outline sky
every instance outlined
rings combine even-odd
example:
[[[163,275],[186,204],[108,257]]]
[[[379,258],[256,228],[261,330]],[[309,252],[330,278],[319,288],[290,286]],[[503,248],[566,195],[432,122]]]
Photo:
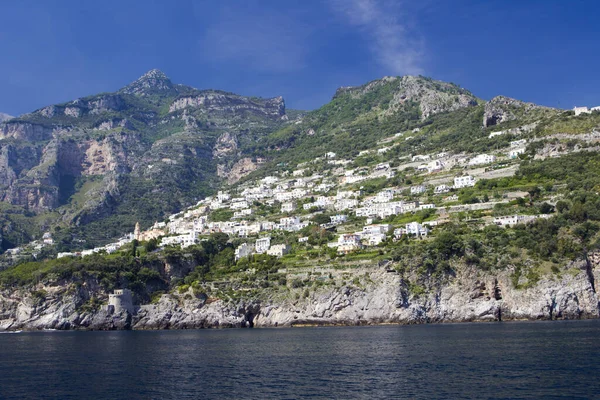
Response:
[[[544,105],[565,108],[600,105],[600,23],[600,2],[581,0],[213,0],[105,0],[101,1],[21,0],[1,2],[0,48],[0,111],[16,116],[46,106],[101,92],[116,91],[154,67],[163,70],[173,81],[202,89],[219,89],[250,96],[272,97],[282,95],[288,108],[311,110],[327,103],[338,87],[360,85],[383,76],[422,75],[456,83],[487,100],[499,94]]]

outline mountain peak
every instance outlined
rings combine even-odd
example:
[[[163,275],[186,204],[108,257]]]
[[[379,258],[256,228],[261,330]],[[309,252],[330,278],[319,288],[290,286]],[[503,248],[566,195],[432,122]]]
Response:
[[[13,116],[0,112],[0,123],[8,120],[13,118]]]
[[[172,83],[165,73],[157,69],[152,69],[130,84],[121,89],[121,92],[129,94],[140,95],[146,95],[151,93],[168,91],[172,89],[173,85]]]

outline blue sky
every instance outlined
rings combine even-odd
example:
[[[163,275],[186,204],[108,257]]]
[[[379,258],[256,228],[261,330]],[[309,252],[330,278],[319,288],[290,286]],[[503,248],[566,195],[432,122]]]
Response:
[[[21,1],[3,2],[0,37],[0,111],[16,115],[49,105],[96,93],[116,90],[153,68],[160,68],[175,82],[201,88],[215,88],[243,94],[267,97],[283,95],[289,108],[314,109],[329,101],[337,87],[362,84],[387,75],[421,74],[456,83],[485,99],[500,94],[545,105],[567,108],[577,105],[600,106],[600,25],[596,22],[600,11],[600,2],[577,0],[445,0],[282,0],[114,1]]]

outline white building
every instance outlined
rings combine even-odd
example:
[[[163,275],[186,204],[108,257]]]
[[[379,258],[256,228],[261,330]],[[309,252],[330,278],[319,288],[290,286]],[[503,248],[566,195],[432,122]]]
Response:
[[[454,177],[454,188],[458,189],[461,188],[467,187],[471,187],[475,186],[475,181],[473,177],[469,175],[464,176]]]
[[[405,225],[405,232],[407,235],[422,236],[426,236],[428,233],[428,228],[422,225],[417,222],[411,222],[411,223]]]
[[[241,258],[246,257],[252,254],[254,250],[254,247],[246,243],[243,243],[235,249],[235,259],[236,261],[240,259]]]
[[[52,237],[51,236],[50,232],[47,232],[43,234],[42,240],[45,245],[52,245],[54,242]]]
[[[331,222],[333,224],[341,224],[347,221],[348,218],[347,215],[339,214],[338,215],[330,216]]]
[[[290,201],[288,202],[286,202],[282,203],[281,208],[281,212],[284,213],[288,213],[294,211],[296,208],[296,202]]]
[[[441,161],[436,159],[437,160],[430,161],[429,163],[420,165],[416,168],[419,170],[425,170],[429,173],[431,173],[439,171],[443,169],[444,165]]]
[[[414,195],[415,194],[420,194],[425,192],[426,190],[425,186],[423,185],[418,185],[416,186],[412,186],[410,189],[410,193]]]
[[[256,240],[255,247],[256,253],[261,254],[265,253],[270,247],[270,237],[264,237]]]
[[[480,154],[475,157],[471,159],[470,159],[468,164],[472,166],[475,165],[480,165],[487,164],[495,162],[496,158],[494,155],[482,154]]]
[[[434,189],[434,194],[441,194],[446,193],[450,191],[450,187],[444,184],[437,186]]]
[[[221,191],[219,191],[217,195],[217,199],[221,202],[229,201],[230,197],[229,193]]]
[[[198,237],[196,232],[192,231],[188,233],[175,236],[171,236],[163,237],[161,241],[161,246],[172,245],[180,245],[182,249],[192,245],[198,243]]]
[[[338,253],[345,254],[357,250],[361,249],[363,247],[361,241],[360,236],[355,234],[344,234],[340,235],[337,242],[329,243],[328,246],[331,247],[335,247],[338,249]]]
[[[520,139],[522,140],[511,141],[510,143],[510,147],[513,148],[517,147],[521,147],[525,145],[526,145],[527,141],[526,139]]]
[[[290,246],[286,244],[277,244],[279,245],[274,245],[267,250],[267,254],[271,256],[280,257],[289,253],[290,249]]]
[[[249,208],[234,212],[233,218],[243,218],[249,216],[253,214],[253,210]]]
[[[575,116],[577,116],[581,114],[588,114],[594,111],[600,111],[600,106],[598,106],[590,109],[587,108],[589,107],[574,107],[573,110],[575,112]]]
[[[357,207],[358,205],[358,200],[354,199],[345,198],[343,199],[339,199],[339,200],[335,202],[334,206],[335,210],[340,211],[346,210],[349,209],[353,209]]]
[[[248,202],[244,199],[234,199],[236,200],[232,200],[232,202],[230,206],[230,209],[235,210],[244,209],[249,207],[249,206]]]
[[[526,147],[522,147],[520,148],[514,148],[510,150],[509,149],[508,156],[509,158],[513,159],[517,158],[520,154],[524,154],[526,149],[524,148]]]
[[[271,185],[277,182],[278,180],[278,178],[273,176],[267,176],[261,180],[262,183],[266,185]]]

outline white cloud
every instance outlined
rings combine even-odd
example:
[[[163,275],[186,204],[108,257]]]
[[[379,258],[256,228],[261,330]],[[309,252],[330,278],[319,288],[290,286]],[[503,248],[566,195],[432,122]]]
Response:
[[[311,28],[283,13],[273,10],[267,10],[257,7],[225,8],[215,23],[207,27],[205,34],[200,43],[207,59],[213,58],[219,61],[228,61],[242,64],[252,69],[267,72],[286,72],[298,70],[305,66],[309,48],[307,44],[308,37],[311,33]]]
[[[344,17],[348,23],[361,29],[369,38],[370,49],[379,63],[393,74],[410,74],[415,75],[423,73],[422,63],[424,54],[423,43],[409,28],[408,17],[402,13],[402,3],[398,1],[372,0],[330,0],[333,10]]]

